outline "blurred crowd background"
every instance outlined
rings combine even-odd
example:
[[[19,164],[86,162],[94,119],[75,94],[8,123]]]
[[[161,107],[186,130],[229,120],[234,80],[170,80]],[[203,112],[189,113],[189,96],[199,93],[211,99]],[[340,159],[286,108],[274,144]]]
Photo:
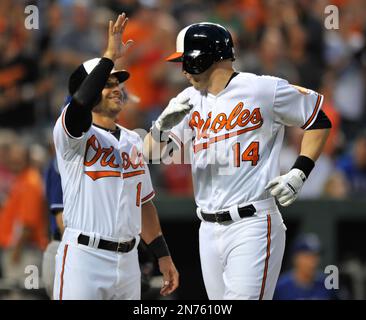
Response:
[[[127,57],[118,64],[132,74],[126,85],[131,98],[118,119],[121,124],[130,129],[142,128],[148,130],[170,99],[187,86],[179,65],[165,62],[164,58],[174,51],[176,35],[186,25],[201,21],[217,22],[227,27],[233,35],[236,55],[235,68],[240,71],[284,77],[291,83],[318,91],[326,97],[322,108],[334,124],[325,150],[299,196],[303,199],[333,199],[337,201],[366,198],[366,98],[365,91],[366,73],[366,1],[362,0],[179,0],[53,0],[32,1],[2,0],[0,5],[0,246],[3,258],[9,256],[8,263],[2,270],[8,269],[15,272],[22,248],[31,247],[28,263],[37,264],[37,259],[48,242],[48,229],[47,206],[44,196],[44,171],[53,157],[52,129],[67,96],[67,80],[74,68],[87,59],[101,56],[105,47],[107,24],[119,12],[126,12],[130,19],[124,36],[135,41]],[[158,193],[165,196],[193,197],[189,165],[151,165],[152,180]],[[294,162],[298,154],[302,135],[302,129],[289,128],[286,133],[285,143],[281,157],[281,171],[286,172]],[[39,29],[27,30],[24,25],[25,16],[24,10],[26,5],[36,5],[39,10]],[[326,5],[335,5],[339,10],[339,30],[329,30],[324,27]]]

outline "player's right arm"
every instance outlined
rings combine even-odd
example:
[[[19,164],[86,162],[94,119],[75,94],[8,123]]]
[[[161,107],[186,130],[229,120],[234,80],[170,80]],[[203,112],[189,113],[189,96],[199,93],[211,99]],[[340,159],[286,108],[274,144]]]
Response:
[[[115,61],[123,57],[128,48],[132,43],[131,39],[124,44],[121,39],[128,20],[124,13],[119,15],[115,23],[109,20],[108,43],[107,48],[102,58],[98,64],[90,73],[83,82],[78,90],[73,95],[64,115],[64,126],[70,136],[76,138],[81,137],[90,127],[92,123],[92,110],[95,105],[99,103],[101,93],[113,68]]]
[[[168,105],[161,114],[155,122],[149,132],[145,137],[144,142],[144,154],[145,160],[149,162],[154,161],[161,159],[167,148],[167,146],[171,140],[169,136],[173,127],[180,125],[183,129],[182,121],[190,111],[193,106],[189,102],[189,98],[185,94],[181,94],[176,97],[171,99]],[[181,139],[182,141],[185,139]]]
[[[174,264],[164,237],[161,228],[159,219],[156,208],[151,200],[142,204],[142,224],[141,237],[151,251],[157,259],[160,271],[162,273],[164,282],[160,293],[164,296],[168,295],[175,291],[179,285],[179,274]]]
[[[64,118],[64,126],[69,136],[76,138],[81,137],[84,133],[88,131],[92,123],[92,109],[99,102],[101,93],[113,67],[113,61],[108,58],[103,57],[98,64],[83,82],[78,90],[73,95],[70,102],[65,111]]]

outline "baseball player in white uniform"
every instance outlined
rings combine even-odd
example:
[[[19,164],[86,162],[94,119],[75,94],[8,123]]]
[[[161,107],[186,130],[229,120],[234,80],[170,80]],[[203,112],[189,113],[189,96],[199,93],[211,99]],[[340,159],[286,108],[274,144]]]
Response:
[[[174,144],[182,150],[189,148],[190,154],[183,157],[191,162],[198,217],[202,220],[199,233],[201,267],[207,294],[210,299],[272,299],[281,266],[285,245],[285,227],[275,199],[283,206],[288,206],[295,200],[321,151],[331,126],[329,119],[321,110],[323,96],[313,91],[291,85],[281,78],[236,72],[231,63],[235,59],[231,35],[223,26],[210,23],[196,23],[185,28],[177,35],[177,51],[166,60],[182,63],[183,73],[192,85],[173,98],[154,124],[144,142],[144,154],[151,160],[158,159],[168,145]],[[279,159],[285,126],[298,126],[305,130],[300,154],[292,169],[285,175],[279,177]]]
[[[122,43],[122,34],[127,22],[126,16],[122,13],[115,22],[109,22],[108,47],[102,58],[92,59],[82,64],[70,77],[69,86],[71,101],[64,109],[54,128],[54,139],[58,164],[62,182],[64,208],[63,219],[65,230],[57,253],[54,292],[54,299],[140,299],[140,270],[138,261],[137,248],[141,236],[158,260],[159,266],[165,280],[160,294],[168,295],[178,287],[178,275],[161,232],[159,221],[152,199],[154,195],[148,168],[142,157],[142,142],[138,134],[117,125],[115,120],[126,98],[123,83],[129,76],[128,72],[112,69],[115,61],[123,56],[131,42]]]

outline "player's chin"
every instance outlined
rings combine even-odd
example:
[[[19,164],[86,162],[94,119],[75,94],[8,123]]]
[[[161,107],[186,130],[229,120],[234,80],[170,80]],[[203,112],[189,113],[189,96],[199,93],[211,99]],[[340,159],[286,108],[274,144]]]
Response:
[[[122,101],[112,100],[111,102],[110,100],[109,106],[111,110],[118,111],[118,112],[122,110],[123,106],[123,102]]]
[[[122,102],[115,103],[116,108],[121,110],[123,107],[123,102],[121,101]]]

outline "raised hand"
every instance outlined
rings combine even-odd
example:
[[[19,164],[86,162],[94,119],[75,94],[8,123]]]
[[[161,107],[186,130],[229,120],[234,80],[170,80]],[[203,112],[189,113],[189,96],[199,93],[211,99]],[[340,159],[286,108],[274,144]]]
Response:
[[[125,13],[120,14],[115,22],[111,20],[109,21],[108,40],[107,48],[103,56],[112,60],[113,61],[123,57],[126,53],[128,48],[133,44],[133,40],[129,40],[124,44],[122,40],[123,33],[126,27],[128,20]]]

